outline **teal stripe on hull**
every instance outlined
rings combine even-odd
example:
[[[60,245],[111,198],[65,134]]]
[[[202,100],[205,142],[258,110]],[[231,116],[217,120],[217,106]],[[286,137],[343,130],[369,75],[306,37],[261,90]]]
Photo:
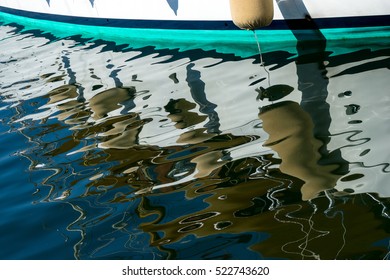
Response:
[[[48,32],[57,37],[66,37],[74,35],[80,35],[85,38],[98,39],[113,41],[119,44],[128,44],[133,48],[140,48],[148,46],[152,46],[158,49],[178,49],[182,51],[194,49],[210,50],[214,50],[221,53],[228,53],[243,57],[248,57],[258,54],[258,49],[252,32],[244,30],[195,30],[173,29],[150,29],[128,28],[96,26],[66,23],[47,20],[38,20],[6,13],[0,11],[0,21],[5,24],[16,23],[24,26],[24,30],[32,30],[37,29]],[[262,49],[265,52],[277,50],[283,50],[293,52],[294,54],[297,40],[295,35],[299,32],[299,38],[305,38],[305,40],[316,40],[316,35],[319,31],[309,30],[256,30],[257,35],[260,40]],[[323,36],[330,42],[334,41],[347,43],[348,39],[348,44],[355,43],[366,39],[382,41],[390,38],[390,26],[382,27],[342,28],[320,29]]]

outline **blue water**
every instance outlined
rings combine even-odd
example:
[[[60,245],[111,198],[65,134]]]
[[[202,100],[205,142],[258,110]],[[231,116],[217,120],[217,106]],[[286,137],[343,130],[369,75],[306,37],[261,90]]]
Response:
[[[38,30],[23,31],[20,25],[1,25],[0,30],[0,188],[0,248],[0,259],[388,259],[390,250],[389,185],[390,160],[388,146],[390,135],[389,117],[390,99],[388,95],[390,62],[389,39],[351,42],[304,42],[262,53],[265,67],[261,66],[258,54],[247,58],[198,49],[183,51],[176,49],[132,48],[131,42],[123,44],[74,36],[60,38]]]

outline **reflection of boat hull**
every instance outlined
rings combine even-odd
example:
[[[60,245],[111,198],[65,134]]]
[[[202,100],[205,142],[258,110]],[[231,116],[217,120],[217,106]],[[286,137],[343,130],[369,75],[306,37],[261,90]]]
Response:
[[[80,43],[77,37],[60,40],[31,32],[18,32],[18,28],[3,25],[0,30],[3,40],[1,67],[2,83],[2,109],[12,132],[18,130],[29,139],[28,148],[16,152],[31,159],[29,180],[34,180],[34,200],[41,205],[54,205],[49,210],[54,216],[43,215],[36,221],[50,225],[60,215],[63,222],[54,228],[57,241],[59,232],[69,236],[67,249],[74,249],[74,258],[175,258],[180,259],[200,257],[259,258],[319,258],[323,259],[388,258],[388,196],[388,154],[384,149],[389,138],[384,132],[388,127],[387,99],[388,78],[388,44],[382,47],[365,44],[365,51],[341,50],[325,56],[325,46],[321,44],[304,56],[299,48],[297,59],[283,50],[265,55],[273,86],[266,89],[268,99],[279,97],[275,89],[286,89],[288,84],[295,89],[291,94],[277,101],[285,105],[266,112],[268,100],[256,101],[257,87],[266,85],[265,73],[254,60],[203,52],[154,51],[150,49],[118,51],[119,45],[97,41]],[[301,176],[304,162],[312,162],[307,169],[322,171],[339,160],[334,155],[338,153],[351,164],[349,175],[341,177],[336,187],[339,199],[332,188],[309,203],[302,202],[299,189],[313,174]],[[304,154],[294,172],[284,172],[298,153]],[[303,144],[286,156],[285,147],[295,141]],[[55,255],[59,257],[64,240],[55,243]],[[331,181],[338,174],[315,172]],[[361,106],[361,110],[346,113],[345,106]],[[73,206],[74,212],[55,211],[66,205]],[[319,154],[333,156],[317,165]],[[317,149],[323,139],[330,152]],[[386,198],[380,199],[366,192],[374,192]],[[277,143],[277,133],[287,140]],[[259,106],[263,107],[261,117],[257,115]],[[269,140],[276,144],[267,147]]]
[[[61,0],[12,1],[0,0],[0,19],[7,22],[16,22],[34,28],[41,28],[61,35],[78,34],[92,35],[108,39],[120,39],[130,41],[137,46],[144,46],[146,42],[159,47],[175,46],[184,48],[201,46],[205,45],[242,44],[249,42],[253,45],[253,38],[246,32],[239,29],[232,23],[228,1],[222,0],[209,1],[149,0],[146,10],[142,0],[125,1],[115,0],[83,0],[79,1]],[[322,29],[326,39],[335,39],[366,36],[374,37],[379,36],[389,36],[390,2],[383,0],[377,0],[373,2],[346,0],[341,4],[336,1],[326,1],[326,3],[310,0],[297,0],[281,1],[275,0],[274,19],[271,25],[261,31],[262,41],[279,42],[295,39],[296,32],[303,33],[314,28]]]

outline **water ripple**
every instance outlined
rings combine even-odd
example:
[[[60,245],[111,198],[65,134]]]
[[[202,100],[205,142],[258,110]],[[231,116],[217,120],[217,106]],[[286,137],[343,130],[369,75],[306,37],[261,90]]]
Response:
[[[4,182],[18,187],[4,188],[1,199],[8,210],[20,216],[29,211],[36,211],[38,218],[56,225],[48,247],[26,247],[27,256],[58,258],[59,241],[78,259],[215,259],[219,258],[344,259],[387,259],[389,254],[389,192],[386,188],[389,176],[388,139],[389,99],[385,90],[388,86],[388,48],[373,46],[368,49],[328,44],[328,50],[297,48],[297,55],[283,50],[263,54],[270,77],[259,66],[257,57],[243,59],[214,52],[142,49],[79,37],[53,38],[38,31],[22,31],[20,27],[4,24],[0,29],[1,60],[0,67],[1,160]],[[18,164],[30,178],[17,181],[17,174],[5,166],[21,157],[29,160],[27,165]],[[13,241],[10,230],[20,219],[10,218],[3,221],[7,241]],[[6,200],[13,196],[21,199],[15,207]],[[8,244],[4,251],[14,258],[18,256]],[[34,187],[25,190],[26,180]]]

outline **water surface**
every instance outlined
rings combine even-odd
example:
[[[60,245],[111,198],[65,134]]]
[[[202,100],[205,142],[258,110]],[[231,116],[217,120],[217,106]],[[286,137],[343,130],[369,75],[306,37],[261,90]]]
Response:
[[[261,68],[259,56],[245,58],[213,51],[139,48],[79,36],[58,38],[38,30],[25,31],[18,25],[1,25],[0,30],[0,143],[1,259],[388,259],[390,247],[389,124],[390,53],[389,40],[370,42],[309,42],[293,45],[296,51],[275,48],[262,54],[265,65]]]

